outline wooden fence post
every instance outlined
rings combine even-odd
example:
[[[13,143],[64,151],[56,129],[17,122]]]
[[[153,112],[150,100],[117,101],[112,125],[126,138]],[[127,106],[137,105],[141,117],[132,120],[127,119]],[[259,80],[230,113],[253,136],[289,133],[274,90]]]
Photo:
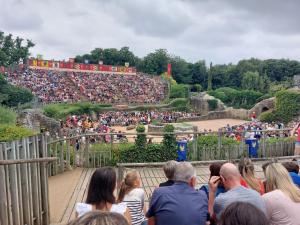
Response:
[[[60,144],[60,171],[61,173],[64,172],[65,165],[64,156],[64,141],[61,141]]]
[[[89,148],[89,136],[87,136],[86,139],[86,141],[84,153],[84,161],[85,161],[84,163],[85,167],[90,167],[89,164],[90,149]]]
[[[10,223],[9,223],[8,204],[8,199],[6,187],[6,181],[5,183],[6,177],[6,170],[4,165],[2,166],[0,166],[0,177],[2,178],[0,184],[0,212],[1,224],[6,225],[4,224],[12,224]],[[4,154],[5,148],[4,144],[0,143],[0,160],[3,160],[4,158]]]

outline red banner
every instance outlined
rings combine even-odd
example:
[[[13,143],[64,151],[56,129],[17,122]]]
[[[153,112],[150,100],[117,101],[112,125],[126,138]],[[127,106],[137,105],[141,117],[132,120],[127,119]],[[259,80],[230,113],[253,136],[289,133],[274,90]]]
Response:
[[[171,65],[172,64],[168,63],[167,72],[167,73],[170,78],[171,74]]]
[[[63,61],[43,60],[36,60],[38,59],[30,58],[28,62],[29,66],[36,67],[56,68],[67,69],[85,70],[96,71],[108,72],[129,73],[136,73],[136,68],[134,67],[119,66],[103,65],[92,64],[74,63],[73,59],[71,57],[68,62]],[[168,75],[171,74],[171,64],[168,64]]]

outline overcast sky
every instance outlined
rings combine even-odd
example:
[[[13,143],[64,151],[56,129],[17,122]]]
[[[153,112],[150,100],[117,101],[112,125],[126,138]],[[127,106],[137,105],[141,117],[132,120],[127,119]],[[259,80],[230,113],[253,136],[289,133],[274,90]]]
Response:
[[[64,59],[89,52],[96,47],[109,48],[120,48],[127,45],[137,55],[141,57],[154,50],[160,48],[167,49],[171,54],[178,55],[187,60],[193,62],[203,59],[215,63],[235,63],[240,59],[254,57],[263,59],[268,58],[287,58],[300,60],[300,0],[295,0],[1,0],[0,13],[0,30],[30,39],[37,45],[32,50],[32,55],[41,54],[47,59]]]

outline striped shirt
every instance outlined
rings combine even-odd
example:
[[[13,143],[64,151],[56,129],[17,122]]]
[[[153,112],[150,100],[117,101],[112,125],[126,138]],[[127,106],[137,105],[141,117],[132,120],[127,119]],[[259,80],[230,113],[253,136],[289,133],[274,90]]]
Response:
[[[136,188],[132,190],[127,194],[126,194],[123,200],[124,203],[126,203],[131,215],[131,219],[132,225],[141,225],[141,223],[145,220],[144,211],[143,213],[144,203],[144,190],[140,188]]]

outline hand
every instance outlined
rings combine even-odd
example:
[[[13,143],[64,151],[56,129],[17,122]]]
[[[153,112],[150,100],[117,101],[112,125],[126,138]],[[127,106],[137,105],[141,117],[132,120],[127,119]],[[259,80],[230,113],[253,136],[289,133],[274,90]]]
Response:
[[[210,191],[215,193],[217,189],[219,182],[220,184],[221,178],[218,176],[212,176],[209,181],[209,187]]]

